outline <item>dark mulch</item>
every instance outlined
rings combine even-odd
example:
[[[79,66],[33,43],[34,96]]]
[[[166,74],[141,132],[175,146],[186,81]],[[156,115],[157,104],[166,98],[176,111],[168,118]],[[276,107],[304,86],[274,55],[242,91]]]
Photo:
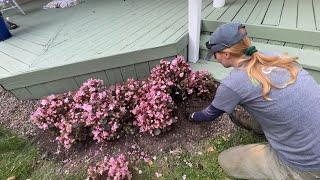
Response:
[[[36,101],[19,101],[10,93],[0,88],[0,110],[1,116],[0,121],[3,126],[10,129],[15,133],[28,138],[36,144],[42,154],[40,158],[63,162],[66,168],[71,170],[83,165],[83,163],[92,160],[99,160],[104,156],[108,156],[118,154],[119,152],[127,154],[132,159],[134,159],[143,152],[148,157],[154,157],[170,151],[179,147],[187,150],[191,152],[198,152],[199,148],[196,144],[202,140],[209,138],[214,138],[221,135],[227,135],[235,131],[236,128],[227,115],[224,115],[213,122],[207,122],[198,124],[189,122],[186,119],[185,113],[200,110],[204,108],[211,103],[212,99],[203,100],[201,99],[190,99],[179,105],[177,110],[178,122],[167,132],[162,133],[158,136],[151,136],[147,134],[129,134],[117,140],[98,145],[92,142],[85,145],[77,144],[67,151],[62,148],[59,154],[56,152],[58,147],[53,135],[48,131],[40,131],[29,122],[30,113],[35,110]]]

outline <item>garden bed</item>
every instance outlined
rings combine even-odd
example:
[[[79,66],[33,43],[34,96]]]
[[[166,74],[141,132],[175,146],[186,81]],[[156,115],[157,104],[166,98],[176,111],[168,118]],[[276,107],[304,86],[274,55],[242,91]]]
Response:
[[[226,114],[213,122],[194,123],[187,120],[186,115],[188,112],[192,112],[200,110],[204,108],[211,103],[216,89],[213,89],[213,93],[209,96],[205,98],[200,98],[196,96],[192,96],[182,101],[177,101],[173,114],[179,119],[158,136],[152,136],[147,133],[138,133],[134,131],[127,131],[133,133],[125,133],[118,139],[106,141],[102,143],[97,143],[93,140],[89,140],[84,143],[74,143],[69,149],[65,149],[59,145],[55,139],[57,135],[51,131],[38,129],[35,125],[31,124],[29,120],[30,114],[36,110],[37,106],[35,101],[20,101],[15,98],[9,93],[2,89],[0,90],[1,108],[1,124],[5,127],[12,130],[14,133],[29,139],[36,145],[40,152],[41,159],[46,159],[55,161],[60,163],[63,170],[69,172],[75,172],[80,168],[86,167],[93,162],[99,161],[106,157],[111,157],[121,153],[125,155],[131,164],[150,163],[158,157],[164,154],[168,154],[174,152],[178,149],[183,149],[192,154],[196,154],[201,151],[201,147],[197,144],[202,141],[219,137],[227,137],[237,129],[235,127]],[[213,87],[217,88],[219,84],[215,83]]]
[[[92,143],[85,146],[74,146],[68,151],[61,150],[61,153],[56,154],[58,146],[54,139],[54,135],[47,131],[37,129],[34,125],[29,122],[30,114],[36,109],[36,101],[22,101],[18,100],[11,94],[1,88],[0,90],[1,98],[1,125],[9,129],[14,133],[31,140],[37,147],[40,151],[41,158],[61,162],[65,170],[72,172],[83,166],[84,162],[100,160],[103,156],[111,156],[121,152],[128,155],[131,153],[145,153],[145,157],[156,157],[174,150],[178,148],[182,148],[187,150],[192,153],[196,153],[201,150],[195,145],[202,140],[215,138],[219,136],[227,136],[236,130],[235,126],[229,119],[227,115],[224,115],[214,122],[199,123],[199,124],[188,122],[185,117],[186,110],[191,111],[198,110],[207,106],[211,101],[210,99],[206,100],[198,99],[191,99],[184,103],[179,105],[178,110],[179,121],[172,128],[169,132],[156,136],[151,136],[147,134],[143,134],[127,135],[121,139],[106,143],[102,145]],[[130,156],[137,160],[139,156]],[[189,108],[185,108],[188,103]]]

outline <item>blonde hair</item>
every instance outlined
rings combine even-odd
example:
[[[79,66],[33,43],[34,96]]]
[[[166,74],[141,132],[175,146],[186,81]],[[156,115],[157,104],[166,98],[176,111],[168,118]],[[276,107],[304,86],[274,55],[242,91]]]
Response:
[[[242,41],[235,45],[223,51],[228,52],[232,55],[230,56],[241,58],[238,65],[244,65],[249,78],[262,84],[262,95],[265,100],[270,100],[269,95],[272,87],[277,88],[284,88],[291,84],[295,83],[297,78],[298,73],[300,68],[297,65],[297,57],[290,57],[286,54],[278,56],[268,56],[258,52],[253,53],[250,58],[243,58],[246,50],[251,46],[251,42],[249,38],[245,37]],[[272,82],[263,71],[263,69],[268,67],[278,67],[286,69],[290,72],[291,78],[285,83],[281,85],[277,85],[272,83]]]

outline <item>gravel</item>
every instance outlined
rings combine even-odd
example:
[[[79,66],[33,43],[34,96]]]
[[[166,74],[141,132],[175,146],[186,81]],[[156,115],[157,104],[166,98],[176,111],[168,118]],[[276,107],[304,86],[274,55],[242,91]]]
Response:
[[[37,128],[30,122],[30,115],[36,108],[36,101],[32,100],[19,100],[11,93],[7,91],[0,86],[0,125],[10,130],[19,136],[29,138],[27,137],[32,137],[36,135]]]

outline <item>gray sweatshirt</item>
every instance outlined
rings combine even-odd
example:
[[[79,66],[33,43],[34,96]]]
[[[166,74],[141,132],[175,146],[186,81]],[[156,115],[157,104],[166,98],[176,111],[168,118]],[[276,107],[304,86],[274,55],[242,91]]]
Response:
[[[281,89],[272,88],[269,95],[272,100],[268,101],[263,99],[262,94],[262,86],[250,79],[245,71],[238,69],[234,69],[226,78],[222,80],[221,84],[218,89],[215,97],[213,101],[213,106],[230,114],[238,104],[242,105],[260,124],[265,134],[268,141],[277,153],[278,156],[283,163],[293,168],[304,171],[320,171],[320,87],[310,75],[305,70],[301,69],[298,74],[296,83],[292,84],[285,88]],[[282,84],[290,78],[290,74],[286,69],[278,68],[265,69],[265,72],[274,84]]]

